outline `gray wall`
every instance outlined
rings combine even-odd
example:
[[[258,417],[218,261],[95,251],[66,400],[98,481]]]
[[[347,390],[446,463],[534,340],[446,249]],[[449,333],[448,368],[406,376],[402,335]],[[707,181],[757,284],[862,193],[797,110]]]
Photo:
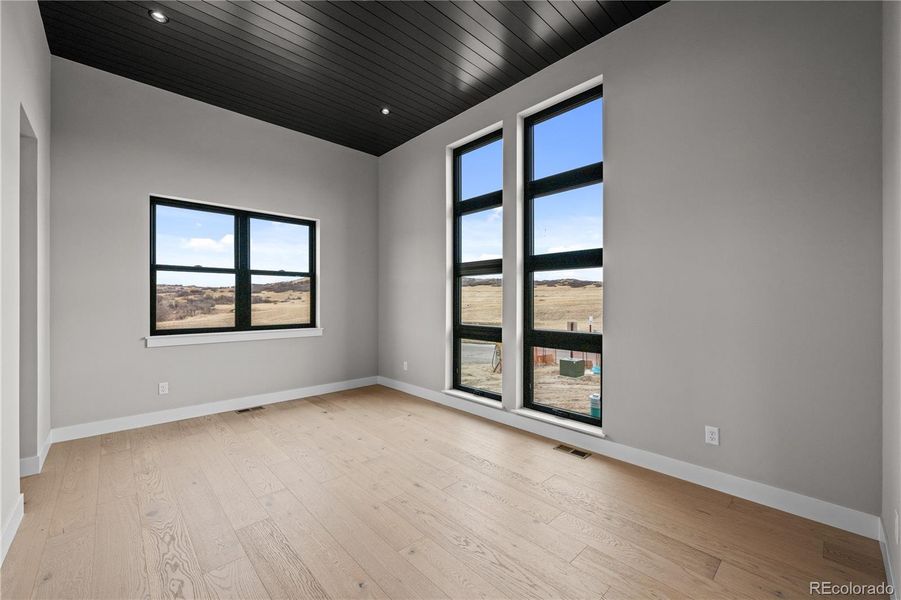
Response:
[[[30,451],[46,438],[50,427],[49,400],[49,271],[48,225],[50,138],[50,56],[37,5],[33,2],[0,2],[0,89],[0,195],[2,202],[0,213],[0,275],[2,291],[0,296],[0,434],[0,525],[5,526],[14,508],[19,492],[20,426],[19,416],[20,286],[20,185],[20,124],[24,113],[37,140],[37,186],[34,211],[36,241],[34,263],[37,267],[35,306],[33,315],[36,321],[35,355],[39,364],[31,365],[37,377],[31,403],[23,408],[29,411],[28,429],[22,432],[23,448]]]
[[[517,113],[601,74],[605,92],[605,430],[611,440],[875,514],[880,512],[881,446],[881,204],[880,195],[881,9],[878,3],[674,3],[663,7],[379,158],[379,373],[385,376],[438,391],[445,385],[446,289],[445,147],[502,119],[509,146]],[[721,426],[721,447],[703,445],[704,424]],[[515,330],[515,294],[505,295],[505,332]],[[506,181],[513,182],[517,155],[511,145],[505,155]],[[504,245],[507,268],[516,265],[515,244]],[[516,238],[505,215],[507,241]]]
[[[885,2],[883,9],[883,235],[883,271],[884,275],[883,306],[883,461],[882,519],[896,576],[901,576],[901,550],[895,537],[895,521],[901,509],[901,2]]]
[[[376,375],[377,313],[375,305],[377,236],[376,221],[377,162],[374,157],[55,57],[52,62],[53,114],[52,279],[53,427]],[[180,347],[145,348],[142,339],[149,330],[149,194],[154,193],[321,219],[321,315],[325,336]],[[169,381],[170,395],[157,395],[157,382]]]

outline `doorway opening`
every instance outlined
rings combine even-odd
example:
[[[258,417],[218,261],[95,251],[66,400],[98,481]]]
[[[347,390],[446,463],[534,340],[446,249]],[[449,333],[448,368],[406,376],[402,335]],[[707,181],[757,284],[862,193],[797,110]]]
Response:
[[[19,305],[19,385],[20,407],[19,414],[20,436],[20,456],[23,473],[36,472],[40,469],[38,430],[38,259],[38,141],[33,128],[24,110],[20,109],[19,209],[19,276],[20,282]]]

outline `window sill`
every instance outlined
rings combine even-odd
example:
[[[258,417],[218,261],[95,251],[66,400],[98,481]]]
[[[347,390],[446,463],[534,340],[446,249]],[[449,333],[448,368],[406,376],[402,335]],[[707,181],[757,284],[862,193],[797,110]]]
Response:
[[[606,439],[606,435],[601,427],[567,419],[539,411],[523,408],[507,411],[513,414],[543,422],[602,439]],[[443,394],[456,398],[468,401],[499,410],[505,410],[500,402],[455,389],[444,389]]]
[[[179,334],[145,337],[146,348],[173,346],[252,341],[278,339],[323,336],[323,328],[298,328],[296,329],[283,329],[248,331],[222,332],[191,334]]]
[[[446,395],[460,399],[477,403],[491,408],[502,409],[502,405],[501,402],[466,392],[461,390],[453,389],[447,389],[442,391]]]
[[[601,427],[567,419],[539,411],[521,408],[510,411],[514,414],[544,422],[603,439],[605,439],[606,435]]]

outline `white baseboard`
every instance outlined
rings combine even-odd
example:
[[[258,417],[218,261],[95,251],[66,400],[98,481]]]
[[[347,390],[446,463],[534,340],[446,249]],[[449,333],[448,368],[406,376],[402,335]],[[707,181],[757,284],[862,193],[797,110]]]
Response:
[[[245,408],[379,384],[421,397],[425,399],[543,436],[707,487],[877,540],[883,535],[880,517],[821,500],[625,445],[515,413],[477,403],[418,386],[380,376],[345,381],[207,403],[51,429],[49,442],[53,443]],[[47,450],[43,450],[37,465],[41,466]]]
[[[886,583],[892,587],[893,592],[890,596],[890,600],[898,600],[898,591],[895,585],[896,580],[894,574],[893,563],[884,522],[880,517],[880,534],[879,539],[886,577]]]
[[[135,415],[55,428],[51,430],[50,441],[54,443],[142,427],[257,406],[265,405],[377,384],[376,376],[312,386],[200,404]]]
[[[24,515],[24,495],[20,493],[18,497],[12,513],[3,526],[2,533],[2,538],[0,538],[0,564],[1,566],[12,543]]]
[[[765,484],[632,447],[526,416],[407,383],[379,376],[379,384],[424,398],[431,401],[502,423],[539,435],[659,472],[706,487],[874,539],[880,539],[881,519],[877,516]]]
[[[43,445],[39,450],[38,455],[28,457],[20,458],[20,477],[24,477],[38,474],[42,471],[43,465],[51,444],[51,431],[48,435]]]

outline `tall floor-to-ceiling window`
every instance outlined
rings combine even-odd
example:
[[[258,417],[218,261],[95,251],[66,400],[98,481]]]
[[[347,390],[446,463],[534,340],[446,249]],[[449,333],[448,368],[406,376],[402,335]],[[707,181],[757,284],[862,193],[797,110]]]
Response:
[[[453,158],[453,199],[454,209],[453,254],[454,258],[453,345],[453,388],[500,401],[502,386],[503,353],[501,344],[502,306],[502,139],[499,131],[478,139],[455,150]]]
[[[603,104],[602,87],[597,87],[529,117],[525,122],[524,291],[524,403],[526,407],[597,425],[601,424],[603,301],[603,158],[602,126]]]

